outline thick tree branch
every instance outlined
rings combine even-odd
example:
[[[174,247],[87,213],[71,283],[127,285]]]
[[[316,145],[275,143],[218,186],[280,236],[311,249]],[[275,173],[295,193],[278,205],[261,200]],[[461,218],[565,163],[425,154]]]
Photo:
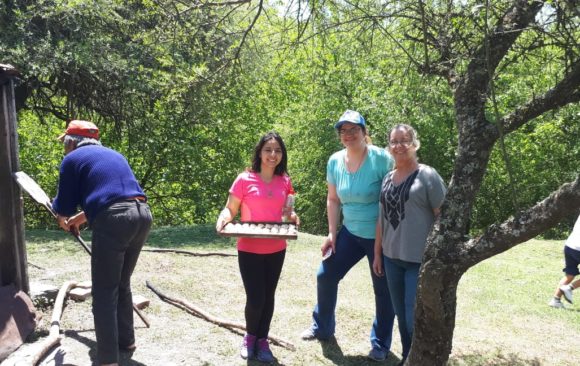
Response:
[[[535,17],[544,4],[539,1],[515,0],[512,7],[508,10],[504,16],[500,18],[494,28],[480,46],[475,52],[468,66],[466,78],[462,78],[462,88],[483,91],[487,91],[490,79],[499,64],[504,58],[522,32],[534,21]]]
[[[483,44],[481,48],[476,53],[475,57],[483,59],[487,62],[489,68],[494,71],[506,55],[522,32],[534,22],[536,16],[543,6],[543,2],[539,1],[517,0],[513,2],[513,6],[503,17],[499,19],[495,27],[489,35],[489,59],[485,60],[487,45]]]
[[[571,72],[566,75],[556,86],[548,91],[540,97],[534,98],[524,105],[518,108],[510,114],[504,117],[500,122],[504,127],[504,131],[508,133],[517,129],[527,122],[539,116],[548,111],[557,109],[568,104],[580,101],[580,60],[578,60],[571,66]]]
[[[470,240],[467,244],[464,252],[465,264],[469,267],[486,259],[503,252],[517,245],[533,238],[554,226],[565,217],[578,212],[580,205],[580,175],[572,182],[566,183],[544,200],[520,214],[518,218],[511,218],[500,224],[490,226],[480,237]]]

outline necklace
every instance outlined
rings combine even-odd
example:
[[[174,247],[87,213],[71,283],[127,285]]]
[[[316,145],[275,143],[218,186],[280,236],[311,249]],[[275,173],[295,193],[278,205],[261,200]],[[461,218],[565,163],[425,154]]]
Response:
[[[349,191],[349,196],[352,197],[352,192],[353,188],[356,183],[357,179],[358,178],[360,169],[363,163],[366,159],[367,152],[367,148],[365,145],[363,153],[359,162],[354,172],[349,172],[348,167],[348,165],[346,161],[346,154],[345,157],[345,166],[349,179],[349,186],[348,193]]]
[[[365,145],[362,155],[361,153],[361,158],[358,163],[355,170],[349,171],[348,162],[350,159],[347,162],[347,158],[348,154],[345,153],[344,161],[347,173],[352,174],[356,174],[361,166],[366,157],[367,149],[367,148]]]
[[[419,169],[419,164],[415,162],[414,164],[400,168],[396,168],[393,172],[392,178],[393,184],[398,185],[405,181],[407,178]]]

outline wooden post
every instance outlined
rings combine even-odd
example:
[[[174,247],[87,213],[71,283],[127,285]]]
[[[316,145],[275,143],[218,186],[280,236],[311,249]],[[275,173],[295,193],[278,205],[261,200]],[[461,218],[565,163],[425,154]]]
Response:
[[[16,110],[14,96],[14,83],[19,73],[12,65],[0,64],[0,286],[14,284],[19,290],[29,293],[29,282],[27,268],[27,260],[24,237],[22,196],[20,188],[13,178],[12,173],[20,170],[18,143]]]

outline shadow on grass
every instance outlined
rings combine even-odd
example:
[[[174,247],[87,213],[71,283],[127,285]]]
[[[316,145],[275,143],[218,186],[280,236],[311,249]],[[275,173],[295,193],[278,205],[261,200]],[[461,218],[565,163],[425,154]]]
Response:
[[[78,332],[73,330],[65,331],[65,336],[75,340],[83,344],[89,348],[89,356],[92,362],[92,366],[98,366],[99,364],[97,360],[96,348],[97,346],[96,342],[92,339],[88,338],[84,336]],[[119,352],[119,364],[123,365],[132,366],[147,366],[140,362],[131,359],[133,353],[127,352]]]
[[[33,253],[37,250],[44,250],[48,247],[44,244],[49,244],[52,251],[64,252],[71,255],[80,251],[85,251],[82,247],[72,235],[62,230],[25,229],[25,241],[27,245],[27,250]],[[81,231],[80,236],[90,248],[90,239],[91,235],[90,231]]]
[[[397,365],[400,361],[393,353],[389,353],[386,360],[378,362],[370,359],[363,355],[344,355],[342,350],[335,337],[333,337],[328,340],[319,342],[321,346],[324,357],[331,361],[336,365],[346,366],[359,365],[380,365],[393,366]]]
[[[149,246],[164,248],[200,247],[209,248],[234,248],[236,242],[234,238],[221,237],[216,234],[214,224],[198,225],[182,227],[166,227],[156,228],[152,230],[148,239],[147,244]]]
[[[275,361],[271,363],[267,363],[261,362],[255,359],[249,360],[248,359],[246,364],[249,366],[260,366],[269,365],[284,366],[287,364],[281,363],[280,363],[278,359],[275,358]]]
[[[505,354],[500,350],[496,352],[490,353],[483,353],[459,354],[449,359],[448,366],[478,366],[482,365],[489,366],[539,366],[543,364],[537,359],[527,359],[523,358],[519,355],[511,353]]]
[[[200,225],[173,227],[159,227],[151,230],[146,246],[161,248],[196,248],[219,249],[230,249],[235,248],[236,241],[235,238],[225,237],[218,236],[215,232],[215,228],[213,224],[208,224],[204,225]],[[81,248],[75,240],[70,234],[60,230],[26,229],[26,241],[30,243],[61,242],[72,242],[65,247],[71,251]],[[91,234],[91,230],[81,230],[81,236],[90,246]]]
[[[25,234],[26,240],[30,242],[39,242],[58,241],[69,240],[74,241],[75,239],[68,233],[61,230],[55,230],[33,229],[26,229]],[[85,238],[90,238],[90,234],[85,231],[81,231],[81,235]]]
[[[516,354],[510,353],[506,355],[500,351],[492,353],[477,353],[456,355],[448,361],[448,366],[540,366],[543,364],[537,359],[526,359]],[[336,365],[346,366],[361,365],[377,365],[394,366],[400,363],[402,360],[391,352],[385,361],[379,362],[373,361],[362,355],[353,356],[349,355],[345,356],[337,343],[335,338],[324,342],[320,341],[323,354],[326,358],[330,360]]]

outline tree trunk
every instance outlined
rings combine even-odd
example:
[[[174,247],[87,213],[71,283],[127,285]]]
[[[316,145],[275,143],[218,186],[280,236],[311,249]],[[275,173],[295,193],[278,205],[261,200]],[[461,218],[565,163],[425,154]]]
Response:
[[[463,248],[467,239],[469,220],[475,199],[481,185],[496,138],[495,130],[485,119],[484,106],[478,90],[468,83],[460,83],[455,91],[456,116],[459,134],[457,157],[453,174],[440,215],[428,240],[419,277],[416,304],[413,341],[407,364],[412,365],[438,366],[446,365],[451,353],[456,311],[456,294],[459,281],[462,275],[469,267],[472,262],[466,260]]]
[[[444,263],[437,259],[432,259],[422,264],[415,314],[415,328],[413,341],[407,364],[412,365],[422,365],[429,366],[446,365],[452,348],[452,341],[455,324],[456,306],[456,294],[458,283],[463,272],[455,266]]]

